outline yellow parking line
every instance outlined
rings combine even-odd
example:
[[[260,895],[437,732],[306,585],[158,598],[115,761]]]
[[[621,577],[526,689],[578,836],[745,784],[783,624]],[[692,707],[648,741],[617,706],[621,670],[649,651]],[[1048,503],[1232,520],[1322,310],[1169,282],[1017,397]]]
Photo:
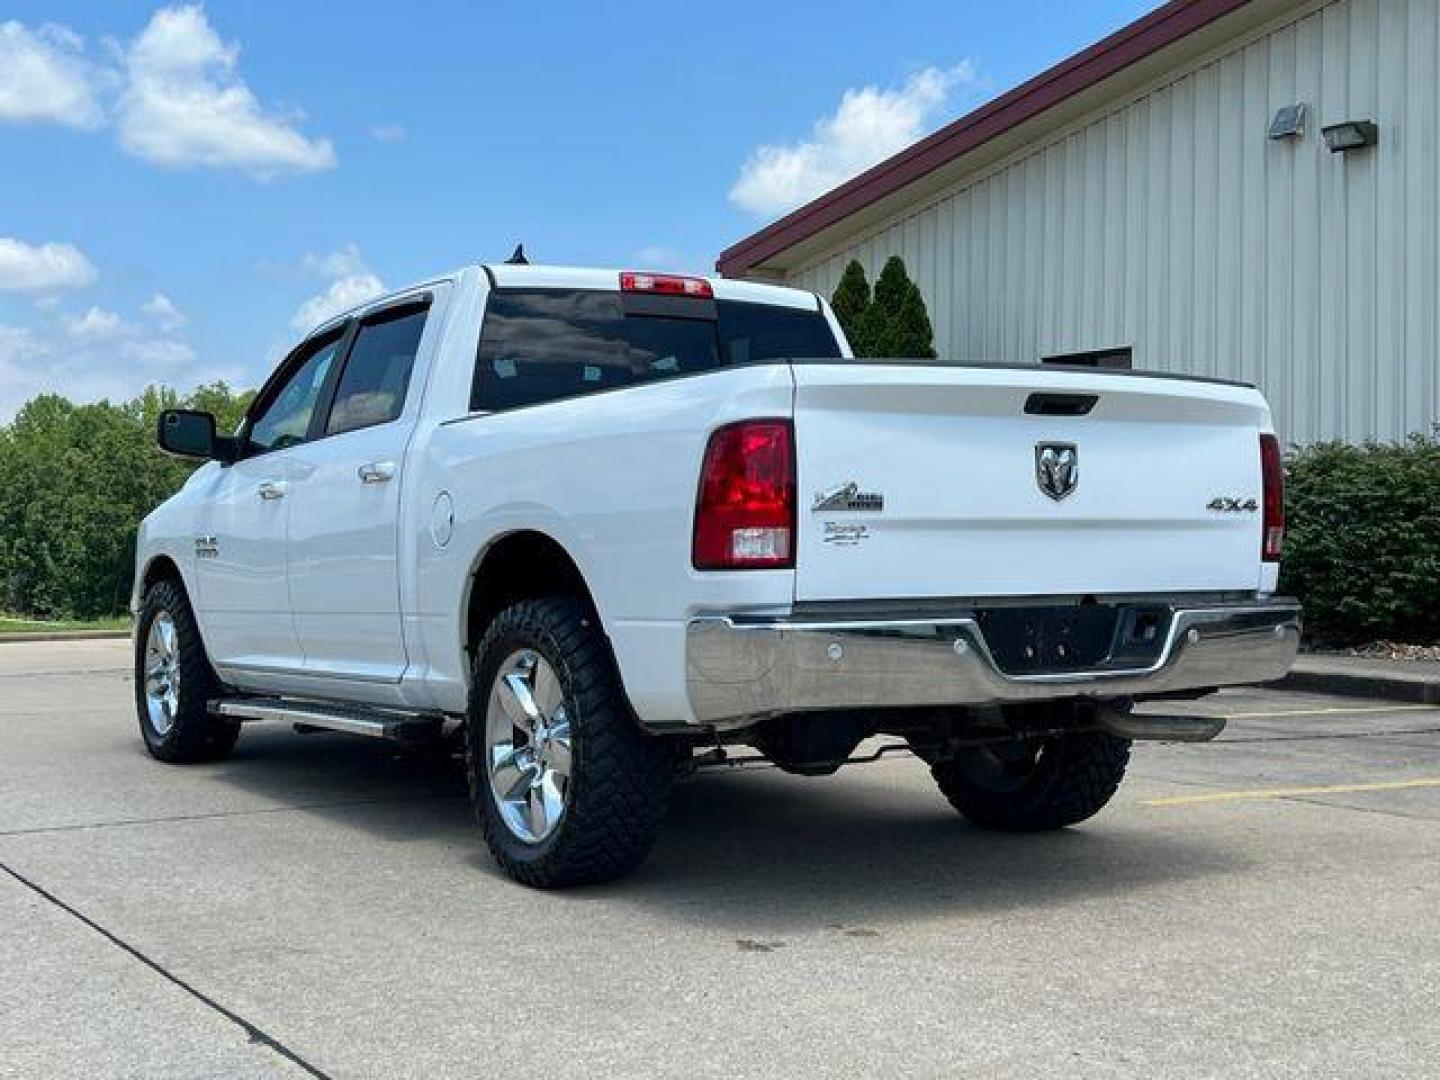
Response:
[[[1246,720],[1327,715],[1351,715],[1424,711],[1440,711],[1440,706],[1432,704],[1406,704],[1402,705],[1359,707],[1335,707],[1229,714],[1225,716],[1225,720]]]
[[[1412,780],[1323,786],[1229,791],[1141,800],[1141,805],[1152,807],[1171,807],[1210,803],[1251,800],[1267,800],[1318,795],[1391,791],[1427,788],[1440,788],[1440,778],[1425,778]]]

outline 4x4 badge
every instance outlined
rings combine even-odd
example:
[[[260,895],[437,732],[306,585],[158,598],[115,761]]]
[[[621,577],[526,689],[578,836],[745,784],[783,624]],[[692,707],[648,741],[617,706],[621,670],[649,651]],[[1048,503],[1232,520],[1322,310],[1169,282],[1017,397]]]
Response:
[[[1217,496],[1207,503],[1207,509],[1214,512],[1235,513],[1256,513],[1259,508],[1258,499],[1252,498]]]
[[[1071,443],[1048,442],[1035,444],[1036,481],[1041,491],[1055,501],[1063,500],[1074,492],[1078,484],[1078,447]]]

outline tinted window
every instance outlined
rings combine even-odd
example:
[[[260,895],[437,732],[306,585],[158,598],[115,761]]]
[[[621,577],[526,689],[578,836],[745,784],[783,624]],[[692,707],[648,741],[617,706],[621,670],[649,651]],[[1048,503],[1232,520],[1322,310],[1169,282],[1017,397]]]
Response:
[[[427,313],[427,308],[407,307],[369,319],[360,327],[342,372],[326,427],[327,434],[337,434],[395,420],[402,410]]]
[[[841,356],[838,344],[825,318],[818,312],[723,300],[719,305],[719,334],[724,347],[726,365],[733,365],[777,359],[833,359]]]
[[[315,406],[335,357],[340,338],[338,332],[303,346],[297,354],[290,374],[271,391],[267,392],[267,401],[256,415],[247,437],[246,453],[255,454],[282,449],[304,442],[307,436]]]
[[[741,363],[796,357],[826,358],[839,356],[838,344],[820,312],[725,301],[718,302],[637,296],[615,292],[546,289],[492,291],[485,317],[471,400],[473,410],[498,410]]]

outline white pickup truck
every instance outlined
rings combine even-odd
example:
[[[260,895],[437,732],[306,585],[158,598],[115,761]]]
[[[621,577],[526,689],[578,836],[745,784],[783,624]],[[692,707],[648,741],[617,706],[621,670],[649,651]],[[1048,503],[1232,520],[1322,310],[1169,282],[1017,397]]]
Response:
[[[209,760],[229,752],[244,721],[266,720],[412,742],[463,740],[474,810],[493,857],[518,881],[548,887],[611,879],[640,863],[656,838],[672,781],[699,767],[760,757],[792,773],[828,774],[876,735],[923,758],[948,801],[979,826],[1020,831],[1064,827],[1096,813],[1116,791],[1134,738],[1205,739],[1221,724],[1130,709],[1134,701],[1183,697],[1283,676],[1299,647],[1299,606],[1274,594],[1284,526],[1281,463],[1266,401],[1251,387],[1208,380],[1099,370],[855,360],[827,303],[812,293],[732,280],[507,264],[469,267],[373,302],[320,326],[280,364],[235,435],[218,435],[208,414],[167,411],[157,434],[166,451],[210,460],[140,528],[134,598],[136,702],[145,745],[161,761]]]

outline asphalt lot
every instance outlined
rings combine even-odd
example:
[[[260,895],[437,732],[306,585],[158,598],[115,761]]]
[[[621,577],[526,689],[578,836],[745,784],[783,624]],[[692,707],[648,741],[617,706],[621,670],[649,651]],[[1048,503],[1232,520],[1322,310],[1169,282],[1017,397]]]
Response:
[[[1066,833],[1026,838],[982,834],[953,815],[914,759],[893,758],[818,781],[766,771],[704,776],[677,789],[667,835],[643,872],[613,886],[557,895],[526,891],[501,878],[476,840],[457,770],[361,740],[250,727],[229,763],[168,768],[146,758],[133,725],[126,641],[0,645],[0,1076],[490,1076],[963,1076],[1007,1077],[1436,1076],[1440,1053],[1440,709],[1264,692],[1220,694],[1200,706],[1238,718],[1215,745],[1139,747],[1129,783],[1101,817]]]

